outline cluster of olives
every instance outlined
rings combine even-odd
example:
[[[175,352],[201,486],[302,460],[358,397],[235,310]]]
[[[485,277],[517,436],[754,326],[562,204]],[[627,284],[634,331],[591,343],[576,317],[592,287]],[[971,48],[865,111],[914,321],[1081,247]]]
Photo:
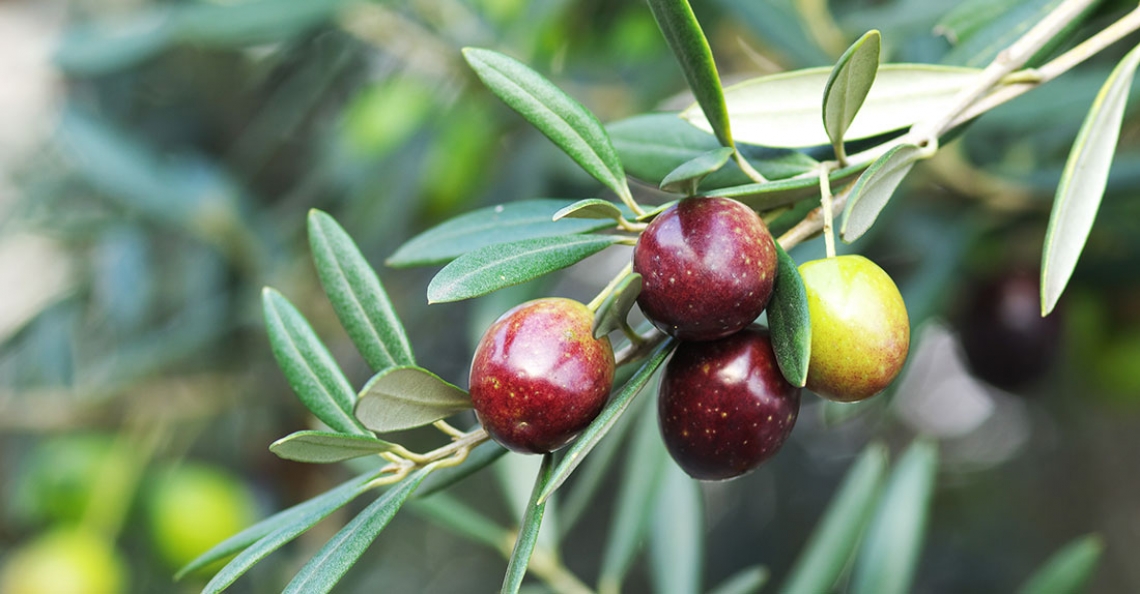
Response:
[[[751,208],[727,198],[689,197],[662,211],[643,231],[633,252],[633,270],[643,276],[637,303],[644,314],[659,330],[681,341],[665,369],[659,392],[658,413],[662,437],[673,459],[694,478],[717,481],[745,474],[775,454],[787,439],[799,414],[800,388],[789,383],[780,370],[768,330],[754,323],[772,297],[778,263],[775,243],[763,220]],[[615,359],[609,339],[592,336],[593,312],[577,301],[547,298],[528,302],[506,313],[488,329],[477,348],[471,370],[470,390],[477,417],[493,438],[513,451],[541,453],[560,448],[579,434],[601,412],[612,387]],[[806,287],[812,330],[812,348],[806,387],[823,397],[849,403],[881,392],[899,373],[909,348],[909,324],[903,300],[893,282],[879,267],[861,256],[843,256],[805,263],[799,268]]]

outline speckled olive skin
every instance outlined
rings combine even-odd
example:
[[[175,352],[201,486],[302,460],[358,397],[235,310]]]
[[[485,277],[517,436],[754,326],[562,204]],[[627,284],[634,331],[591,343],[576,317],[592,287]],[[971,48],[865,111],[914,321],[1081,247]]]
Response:
[[[806,387],[824,398],[844,402],[855,402],[874,396],[887,387],[899,373],[908,355],[910,328],[906,307],[895,283],[879,266],[858,254],[805,262],[799,268],[806,288],[812,332],[810,357]]]
[[[768,331],[760,326],[752,326],[729,337],[715,341],[681,343],[666,368],[659,391],[658,410],[661,432],[668,450],[678,465],[694,478],[704,480],[725,480],[747,473],[775,454],[787,439],[797,419],[800,405],[800,389],[787,382],[778,368]]]
[[[692,197],[683,200],[658,215],[641,234],[634,251],[633,270],[643,276],[643,286],[637,302],[645,316],[665,333],[687,341],[713,340],[733,334],[753,322],[765,307],[772,293],[777,263],[774,241],[762,219],[753,211],[739,202],[723,198]]]
[[[470,395],[478,419],[494,439],[506,448],[523,453],[546,453],[564,446],[588,426],[603,408],[612,386],[615,364],[612,348],[608,338],[596,339],[592,336],[593,315],[583,304],[569,299],[546,298],[527,302],[507,312],[486,331],[476,350],[470,373]]]

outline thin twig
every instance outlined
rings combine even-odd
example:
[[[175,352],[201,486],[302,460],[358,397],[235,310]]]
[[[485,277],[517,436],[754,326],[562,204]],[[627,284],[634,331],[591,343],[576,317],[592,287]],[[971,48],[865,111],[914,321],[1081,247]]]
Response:
[[[831,169],[827,163],[821,163],[819,169],[819,184],[821,195],[821,204],[820,208],[822,212],[823,224],[822,230],[824,235],[826,254],[828,258],[834,258],[836,253],[834,239],[832,203],[832,195],[830,187],[829,172]]]
[[[948,128],[957,127],[985,113],[1054,79],[1132,33],[1140,29],[1140,7],[1070,50],[1039,68],[1028,70],[1014,82],[1002,86],[977,101],[952,121]],[[1021,74],[1015,71],[1011,76]]]
[[[783,249],[788,250],[821,232],[824,226],[822,207],[817,207],[808,213],[800,222],[780,236],[777,240]],[[833,211],[843,210],[855,182],[853,181],[839,193],[833,196],[830,202]]]
[[[1021,37],[1001,52],[979,75],[975,83],[961,91],[957,96],[952,107],[933,118],[916,124],[907,135],[908,142],[917,146],[925,146],[933,142],[952,127],[953,122],[1011,73],[1021,67],[1035,54],[1092,4],[1095,0],[1065,0]]]

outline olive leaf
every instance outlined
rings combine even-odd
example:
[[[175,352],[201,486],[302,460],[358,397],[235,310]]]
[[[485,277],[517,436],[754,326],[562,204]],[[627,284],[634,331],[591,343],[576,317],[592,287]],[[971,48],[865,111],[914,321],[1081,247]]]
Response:
[[[573,235],[540,238],[490,245],[467,253],[453,261],[441,270],[429,284],[427,292],[429,303],[456,301],[484,295],[505,287],[522,283],[566,267],[621,241],[622,237],[599,235]]]
[[[556,490],[560,487],[585,457],[617,423],[622,414],[628,409],[633,399],[650,380],[677,344],[673,338],[667,338],[653,352],[637,371],[610,400],[602,411],[565,452],[540,497],[539,501],[545,501]]]
[[[470,66],[491,91],[543,133],[587,172],[628,202],[632,199],[621,162],[605,130],[595,116],[579,103],[541,75],[517,60],[490,50],[465,47],[463,54]]]
[[[846,154],[843,142],[845,134],[870,91],[878,70],[881,40],[880,33],[875,29],[865,34],[848,48],[839,59],[830,74],[824,88],[822,111],[824,129],[832,144],[836,157],[841,164],[846,163]]]
[[[331,428],[342,433],[371,435],[351,413],[357,397],[351,386],[325,346],[302,315],[287,299],[274,289],[266,287],[262,295],[264,315],[272,351],[288,382],[305,406],[319,419]]]
[[[411,502],[411,511],[429,521],[473,542],[484,545],[498,553],[503,551],[504,544],[509,544],[515,536],[507,529],[477,510],[472,508],[462,500],[448,493],[438,493],[430,497],[422,497],[424,485],[416,492],[417,498]]]
[[[904,594],[910,591],[915,570],[920,556],[938,462],[938,451],[933,443],[919,440],[912,444],[902,456],[891,474],[871,520],[856,559],[850,590],[854,594]]]
[[[812,177],[800,177],[793,179],[782,179],[761,184],[754,183],[717,189],[707,192],[707,196],[715,196],[731,198],[761,212],[788,205],[813,197],[818,204],[820,193],[819,175]],[[841,185],[853,179],[869,166],[865,162],[829,172],[829,179],[833,186]]]
[[[720,80],[709,44],[687,0],[649,0],[649,6],[659,27],[678,62],[703,114],[721,145],[725,147],[735,147]]]
[[[649,559],[655,592],[663,594],[693,594],[701,591],[705,542],[704,507],[700,485],[671,460],[664,465],[660,491],[654,506],[649,542]]]
[[[283,591],[284,594],[328,593],[355,563],[395,515],[428,474],[432,472],[438,463],[433,463],[414,472],[387,491],[355,517],[329,540],[301,569]]]
[[[237,553],[203,588],[205,594],[216,594],[226,589],[254,565],[369,489],[369,484],[383,473],[380,469],[359,476],[307,501],[280,512],[246,529],[216,545],[178,571],[174,579],[178,579]]]
[[[850,243],[863,235],[872,225],[895,191],[918,160],[924,157],[926,151],[914,145],[901,144],[894,147],[873,162],[859,178],[850,192],[844,213],[840,234],[843,241]]]
[[[878,500],[888,463],[886,448],[880,444],[870,444],[851,467],[821,519],[790,570],[781,590],[781,594],[810,594],[833,591],[852,557]]]
[[[520,588],[533,552],[537,543],[546,505],[545,501],[539,501],[539,497],[550,478],[553,467],[553,454],[547,453],[543,457],[535,482],[530,499],[511,554],[501,590],[502,594],[516,594]]]
[[[1018,590],[1018,594],[1079,594],[1085,591],[1085,585],[1091,577],[1097,566],[1104,549],[1104,541],[1100,536],[1093,534],[1084,536],[1068,544],[1051,556]]]
[[[641,291],[642,285],[642,278],[640,274],[632,273],[627,275],[616,285],[612,291],[603,301],[596,311],[593,326],[593,334],[596,338],[600,338],[615,330],[621,329],[626,323],[627,317]]]
[[[320,431],[298,431],[276,441],[268,448],[279,457],[289,460],[312,463],[331,463],[389,451],[394,448],[395,444],[371,437],[350,435]]]
[[[1108,176],[1119,136],[1128,96],[1136,70],[1140,62],[1140,46],[1136,46],[1119,62],[1101,88],[1081,127],[1065,166],[1057,189],[1046,235],[1042,259],[1041,286],[1041,300],[1042,316],[1052,311],[1068,283],[1089,235],[1106,188]]]
[[[441,379],[426,369],[414,366],[404,366],[387,369],[375,375],[362,389],[356,407],[356,415],[364,425],[377,432],[390,432],[423,426],[471,408],[471,401],[467,392]]]
[[[945,64],[983,67],[992,62],[1000,52],[1015,42],[1031,28],[1058,8],[1062,0],[974,0],[959,3],[943,17],[935,27],[935,33],[943,35],[954,45],[939,61]],[[1091,8],[1097,7],[1098,2],[1091,2],[1083,14],[1071,20],[1036,56],[1047,56],[1053,48],[1069,39],[1073,30],[1083,24]]]
[[[736,141],[775,147],[797,148],[831,144],[831,140],[823,126],[820,98],[831,74],[832,68],[813,68],[760,77],[725,88],[724,93]],[[859,112],[859,118],[851,124],[844,136],[848,140],[863,139],[908,127],[935,113],[948,109],[962,89],[975,82],[981,70],[925,64],[884,64],[878,68],[875,81]],[[712,131],[697,105],[682,111],[681,116],[701,130]]]
[[[333,305],[336,315],[357,348],[374,371],[397,365],[414,365],[412,349],[404,328],[375,272],[365,259],[356,245],[340,225],[330,215],[314,209],[309,213],[308,226],[311,249],[320,280]]]
[[[733,148],[723,147],[702,154],[681,164],[662,179],[659,187],[665,191],[681,193],[690,196],[697,194],[698,186],[703,179],[723,167],[735,152]]]
[[[619,592],[623,581],[634,559],[643,537],[649,528],[652,513],[662,489],[662,479],[668,465],[672,463],[661,439],[655,415],[643,415],[635,429],[621,482],[617,492],[608,539],[603,554],[598,591]]]
[[[806,289],[795,262],[779,244],[775,243],[778,264],[773,292],[767,309],[773,347],[779,368],[787,381],[796,386],[803,387],[806,383],[811,350],[811,326]]]
[[[583,199],[559,210],[553,215],[552,220],[556,221],[566,218],[591,219],[607,219],[617,221],[625,217],[626,213],[614,203],[600,199]]]
[[[466,253],[491,245],[544,237],[579,234],[611,228],[613,223],[606,221],[564,218],[554,219],[555,214],[578,203],[572,200],[539,198],[481,208],[446,221],[412,238],[397,250],[386,262],[389,266],[398,267],[422,266],[447,262]]]
[[[607,129],[626,169],[627,175],[658,186],[666,176],[685,163],[721,147],[713,134],[696,127],[672,113],[653,113],[634,116],[607,124]],[[818,161],[800,151],[743,144],[738,142],[736,148],[747,160],[753,168],[770,180],[785,179],[818,168]],[[708,189],[752,183],[751,179],[733,163],[727,163],[723,168],[705,178],[701,185]]]

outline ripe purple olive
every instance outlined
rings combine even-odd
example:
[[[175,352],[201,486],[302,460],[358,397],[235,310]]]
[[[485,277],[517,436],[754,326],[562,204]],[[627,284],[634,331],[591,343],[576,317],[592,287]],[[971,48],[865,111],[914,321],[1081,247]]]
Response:
[[[580,302],[559,298],[544,298],[522,304],[504,314],[486,331],[476,350],[470,373],[470,396],[479,421],[494,439],[506,448],[523,453],[546,453],[564,446],[586,428],[601,411],[612,387],[615,363],[609,338],[594,339],[592,331],[594,314]]]
[[[760,326],[752,326],[726,338],[708,342],[686,342],[679,346],[667,366],[660,385],[658,407],[660,427],[666,447],[678,465],[694,478],[704,480],[722,480],[744,475],[774,455],[788,438],[797,419],[800,402],[800,389],[787,382],[778,367],[768,331]]]
[[[693,341],[712,340],[730,335],[752,323],[765,307],[772,293],[777,264],[774,242],[763,220],[753,211],[739,202],[723,198],[692,197],[683,200],[659,214],[641,234],[634,251],[633,270],[643,276],[643,286],[637,302],[645,316],[664,332],[682,340]]]
[[[806,387],[822,397],[843,402],[859,401],[879,393],[891,383],[902,369],[909,349],[909,321],[905,305],[895,283],[880,267],[862,256],[848,255],[807,262],[798,267],[806,288],[812,332],[811,348]]]
[[[1023,270],[1007,270],[1001,275],[976,285],[969,298],[965,315],[960,327],[962,344],[971,369],[980,378],[996,386],[1008,389],[1016,389],[1045,374],[1056,359],[1061,331],[1062,312],[1058,309],[1045,318],[1040,315],[1039,275]]]

